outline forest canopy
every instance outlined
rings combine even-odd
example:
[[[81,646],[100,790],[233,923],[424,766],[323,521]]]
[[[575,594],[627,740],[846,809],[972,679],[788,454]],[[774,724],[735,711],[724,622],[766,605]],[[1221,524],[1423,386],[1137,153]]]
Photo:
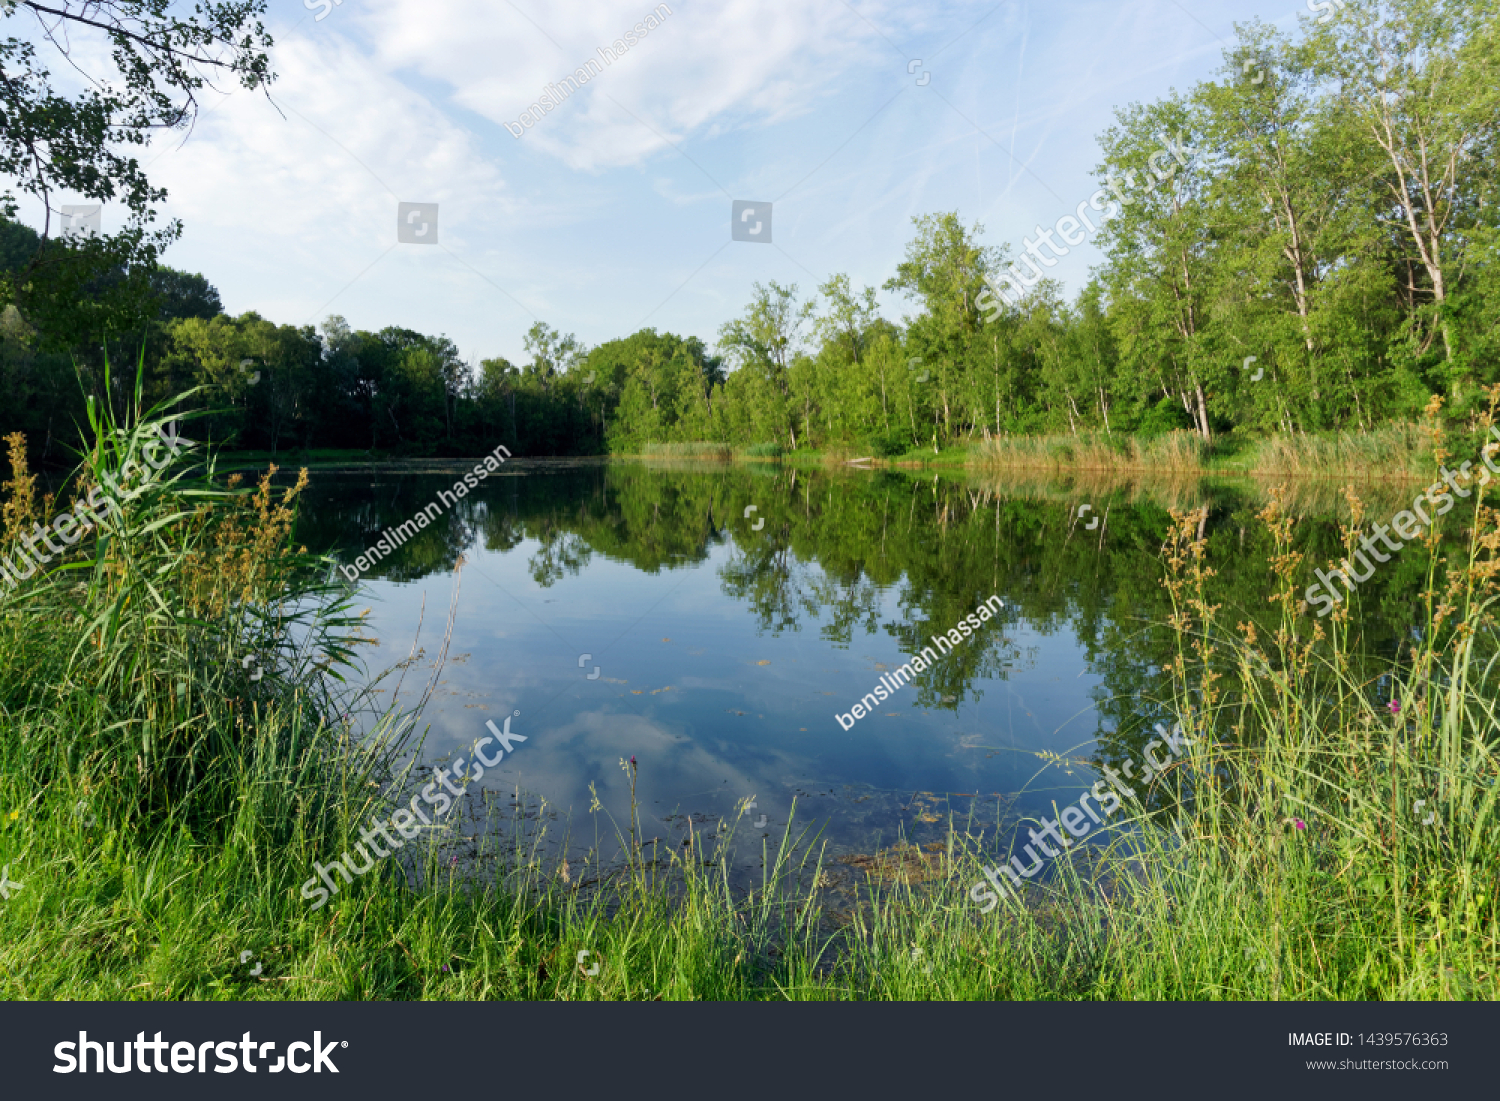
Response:
[[[949,211],[914,217],[911,238],[883,287],[905,303],[901,318],[882,317],[876,291],[835,273],[817,287],[757,283],[743,311],[706,340],[648,329],[590,348],[538,321],[525,336],[526,365],[496,357],[466,364],[450,340],[393,326],[365,333],[332,316],[318,328],[278,325],[254,313],[226,316],[208,279],[155,266],[148,297],[117,318],[109,346],[133,361],[143,346],[153,397],[203,386],[213,439],[240,448],[346,448],[415,454],[478,454],[503,439],[519,455],[638,452],[651,443],[698,442],[791,449],[855,445],[883,455],[1004,435],[1092,431],[1150,436],[1183,427],[1203,437],[1371,428],[1412,417],[1437,396],[1459,417],[1500,374],[1500,236],[1495,165],[1500,124],[1500,21],[1496,0],[1351,0],[1324,23],[1305,18],[1296,37],[1259,22],[1242,26],[1217,78],[1151,103],[1125,105],[1099,139],[1098,190],[1015,243],[986,244],[984,227]],[[102,352],[98,333],[62,352],[39,338],[31,302],[13,293],[5,309],[0,377],[0,433],[21,429],[49,451],[76,421]],[[0,265],[14,274],[29,255],[25,226],[0,225]],[[107,301],[108,270],[62,289],[79,303]],[[1105,258],[1093,271],[1076,271],[1083,221]],[[1086,280],[1070,302],[1059,276]]]

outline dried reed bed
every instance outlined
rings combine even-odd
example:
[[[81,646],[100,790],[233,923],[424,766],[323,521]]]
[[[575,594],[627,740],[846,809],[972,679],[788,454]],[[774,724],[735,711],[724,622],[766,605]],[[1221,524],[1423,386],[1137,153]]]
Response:
[[[1427,430],[1415,424],[1390,424],[1370,431],[1340,432],[1326,435],[1274,436],[1260,443],[1252,457],[1249,470],[1258,476],[1281,479],[1302,479],[1419,480],[1431,469],[1431,443]]]
[[[777,459],[783,457],[785,450],[781,444],[774,442],[766,442],[743,446],[711,441],[677,441],[673,442],[651,442],[644,445],[637,457],[652,459],[704,459],[726,462],[738,459]]]
[[[709,441],[687,441],[685,442],[653,442],[645,444],[640,457],[656,459],[709,459],[727,462],[733,458],[733,449],[727,444]]]
[[[1195,433],[1183,430],[1150,439],[1089,432],[1071,436],[995,437],[974,445],[972,453],[975,466],[994,469],[1101,471],[1147,471],[1185,476],[1203,474],[1207,447]]]

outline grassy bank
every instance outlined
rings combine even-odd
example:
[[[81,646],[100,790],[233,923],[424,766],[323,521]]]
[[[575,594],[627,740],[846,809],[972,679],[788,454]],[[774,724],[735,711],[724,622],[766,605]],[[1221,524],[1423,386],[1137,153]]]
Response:
[[[1382,685],[1355,677],[1347,609],[1320,621],[1298,613],[1304,575],[1279,498],[1261,513],[1279,547],[1268,567],[1283,626],[1263,639],[1205,601],[1209,563],[1197,513],[1179,513],[1162,561],[1179,645],[1171,695],[1140,706],[1188,733],[1185,753],[1151,781],[1131,784],[1105,843],[1069,849],[1011,899],[982,914],[969,889],[1011,852],[958,818],[933,852],[899,846],[859,863],[863,889],[854,905],[833,904],[819,846],[791,829],[768,848],[762,881],[749,893],[732,889],[720,854],[735,836],[700,834],[679,850],[644,843],[634,807],[597,807],[592,818],[556,826],[530,800],[467,792],[454,829],[431,828],[314,911],[300,887],[421,786],[406,767],[422,709],[381,715],[372,744],[352,745],[348,721],[371,697],[354,690],[361,619],[322,561],[300,550],[294,534],[298,490],[242,489],[168,470],[125,485],[100,528],[0,598],[0,863],[21,887],[0,903],[0,995],[9,998],[617,998],[782,999],[985,998],[1491,998],[1500,995],[1500,760],[1493,638],[1500,527],[1487,507],[1473,526],[1468,559],[1430,577],[1415,644],[1394,659]],[[120,426],[99,415],[96,446],[60,501],[38,500],[16,447],[6,488],[0,549],[145,454],[164,411],[142,411]],[[563,861],[557,829],[589,836],[592,859]],[[440,678],[444,648],[419,675]]]
[[[1433,443],[1428,425],[1394,424],[1367,431],[1268,437],[1227,435],[1208,443],[1191,432],[1179,431],[1147,439],[1093,432],[1067,436],[995,438],[973,445],[972,464],[990,470],[1046,470],[1058,473],[1086,473],[1113,471],[1169,476],[1249,475],[1265,479],[1302,481],[1327,480],[1420,480],[1432,470]],[[1470,431],[1474,448],[1479,447],[1478,432]]]
[[[1412,481],[1431,477],[1433,448],[1428,425],[1394,424],[1367,431],[1264,437],[1229,434],[1208,442],[1186,430],[1148,437],[1090,431],[1064,435],[1010,436],[917,447],[903,454],[883,454],[876,446],[855,443],[822,450],[788,451],[771,443],[739,448],[711,442],[647,444],[640,458],[705,458],[723,461],[775,459],[802,466],[838,465],[857,460],[866,466],[969,468],[996,473],[1079,475],[1107,473],[1177,478],[1229,475],[1277,480]],[[1481,443],[1478,425],[1465,425],[1461,434],[1476,452]]]

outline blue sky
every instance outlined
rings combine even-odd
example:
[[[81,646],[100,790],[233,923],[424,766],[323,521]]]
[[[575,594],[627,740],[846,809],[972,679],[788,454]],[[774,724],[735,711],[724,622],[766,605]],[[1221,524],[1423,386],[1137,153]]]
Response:
[[[592,346],[647,326],[714,341],[719,325],[742,312],[756,280],[795,283],[807,294],[836,271],[878,288],[900,261],[916,215],[955,210],[991,244],[1016,243],[1038,224],[1049,226],[1093,192],[1099,135],[1119,105],[1155,99],[1218,74],[1235,25],[1258,18],[1290,32],[1305,6],[1252,0],[1089,0],[1042,4],[985,0],[901,6],[872,0],[676,0],[652,32],[518,138],[505,128],[550,84],[573,72],[654,10],[648,0],[346,0],[271,0],[267,23],[275,37],[273,102],[242,90],[213,97],[190,137],[158,142],[141,157],[155,183],[170,189],[161,213],[183,219],[186,231],[165,262],[209,276],[231,314],[253,309],[278,323],[316,323],[337,312],[359,329],[397,325],[454,339],[470,361],[499,354],[523,362],[522,334],[538,318]],[[774,201],[772,244],[730,242],[732,199]],[[439,203],[438,246],[396,243],[397,202]],[[1085,244],[1050,273],[1076,293],[1099,253]],[[885,315],[898,322],[909,305],[881,291]],[[105,230],[118,228],[121,214],[105,207]]]

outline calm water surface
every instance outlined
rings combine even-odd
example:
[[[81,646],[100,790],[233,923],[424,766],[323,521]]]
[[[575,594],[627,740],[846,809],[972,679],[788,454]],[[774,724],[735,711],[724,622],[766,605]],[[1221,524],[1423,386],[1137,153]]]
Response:
[[[819,827],[832,855],[873,852],[902,839],[924,845],[945,835],[950,814],[1003,840],[1020,819],[1052,813],[1096,780],[1102,765],[1137,759],[1170,689],[1162,666],[1175,655],[1161,553],[1171,522],[1168,507],[1208,504],[1214,600],[1269,625],[1271,576],[1252,492],[995,485],[974,480],[865,471],[796,471],[780,467],[513,461],[365,577],[369,622],[380,643],[365,652],[372,674],[423,651],[395,699],[412,705],[429,677],[455,584],[461,584],[449,662],[421,719],[424,762],[445,762],[512,715],[512,729],[528,739],[481,781],[497,797],[521,787],[571,824],[576,848],[594,843],[590,789],[619,824],[629,820],[629,783],[618,762],[636,756],[644,836],[680,846],[689,815],[699,827],[733,817],[741,800],[755,798],[740,834],[779,836],[795,806],[797,824]],[[436,499],[465,467],[439,474],[365,470],[315,475],[301,537],[347,562]],[[1373,655],[1393,654],[1419,581],[1420,562],[1395,561],[1362,589],[1364,646]],[[995,595],[1003,612],[846,730],[839,719],[899,665]],[[1320,562],[1333,554],[1333,514],[1313,506],[1297,537]]]

